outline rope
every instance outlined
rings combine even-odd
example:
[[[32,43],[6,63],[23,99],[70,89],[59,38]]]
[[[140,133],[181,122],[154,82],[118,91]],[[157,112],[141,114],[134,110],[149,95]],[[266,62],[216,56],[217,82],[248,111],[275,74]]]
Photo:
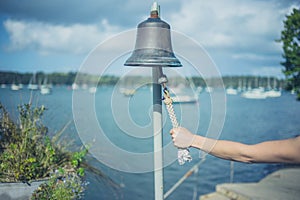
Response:
[[[168,112],[170,120],[171,120],[172,126],[173,128],[177,128],[179,127],[176,117],[172,104],[166,104],[166,108]]]
[[[169,92],[164,82],[162,85],[164,89],[163,88],[164,95],[164,99],[163,99],[166,106],[166,108],[168,112],[169,117],[171,121],[173,128],[177,128],[179,126],[174,110],[172,102],[173,104],[173,102],[169,94]],[[177,158],[178,156],[178,163],[181,165],[185,164],[185,162],[189,162],[193,159],[192,158],[190,154],[188,149],[183,149],[179,148],[178,151]]]
[[[205,160],[207,154],[203,154],[201,160],[196,164],[168,190],[164,195],[164,199],[165,199],[173,192],[190,176],[194,173],[195,174],[196,182],[193,193],[193,200],[197,199],[198,191],[198,184],[199,180],[198,175],[199,177],[199,167]],[[175,128],[179,127],[179,126],[173,106],[173,101],[170,96],[169,92],[166,86],[167,81],[167,77],[166,76],[162,74],[158,81],[162,86],[163,88],[164,96],[163,100],[166,106],[167,111],[172,124],[172,127]],[[178,161],[180,165],[183,165],[186,161],[191,162],[192,158],[188,149],[178,149]]]

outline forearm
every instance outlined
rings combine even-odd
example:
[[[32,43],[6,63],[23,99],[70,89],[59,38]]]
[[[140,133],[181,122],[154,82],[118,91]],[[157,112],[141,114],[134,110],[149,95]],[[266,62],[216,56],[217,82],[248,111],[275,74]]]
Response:
[[[299,143],[300,137],[293,139],[270,141],[260,143],[252,145],[248,145],[236,142],[229,141],[223,140],[217,140],[211,139],[196,135],[193,142],[191,146],[202,150],[210,154],[220,158],[242,162],[249,163],[262,163],[260,162],[269,163],[281,162],[288,163],[300,163],[300,147]]]
[[[241,162],[250,163],[254,162],[254,159],[252,155],[251,157],[251,149],[250,145],[246,145],[241,143],[223,140],[216,140],[207,138],[197,135],[194,140],[191,146],[197,148],[217,157],[228,160],[232,160]]]

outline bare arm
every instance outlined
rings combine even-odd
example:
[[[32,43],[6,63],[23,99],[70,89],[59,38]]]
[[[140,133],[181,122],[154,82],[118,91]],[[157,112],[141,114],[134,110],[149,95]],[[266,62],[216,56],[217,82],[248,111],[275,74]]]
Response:
[[[258,163],[265,162],[272,163],[276,162],[293,163],[300,163],[300,137],[295,138],[291,139],[281,140],[268,141],[252,145],[248,145],[236,142],[229,141],[223,140],[214,140],[205,138],[197,135],[194,140],[191,146],[205,151],[213,155],[224,159],[231,160],[248,163]]]
[[[175,133],[174,128],[171,132],[175,146],[178,146],[175,144],[181,145],[181,143],[176,139],[180,140],[184,135],[184,138],[188,137],[192,138],[189,146],[200,149],[210,154],[223,159],[231,160],[248,163],[280,163],[300,163],[300,136],[291,139],[281,140],[268,141],[256,144],[250,145],[240,143],[231,141],[221,140],[216,140],[203,137],[199,135],[195,135],[190,133],[187,129],[183,128],[178,128],[178,133],[183,135],[177,137],[172,133]]]

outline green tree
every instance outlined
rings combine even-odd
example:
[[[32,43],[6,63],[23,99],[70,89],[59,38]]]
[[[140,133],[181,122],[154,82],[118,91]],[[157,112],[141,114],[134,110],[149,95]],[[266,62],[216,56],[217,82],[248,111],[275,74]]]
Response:
[[[297,99],[300,100],[300,9],[298,8],[299,9],[294,8],[291,14],[286,16],[286,20],[284,22],[284,28],[281,33],[281,37],[279,41],[280,42],[282,42],[283,46],[283,55],[284,61],[280,63],[286,68],[283,71],[288,81],[288,85],[289,85],[288,89],[293,89],[296,91],[297,95]]]

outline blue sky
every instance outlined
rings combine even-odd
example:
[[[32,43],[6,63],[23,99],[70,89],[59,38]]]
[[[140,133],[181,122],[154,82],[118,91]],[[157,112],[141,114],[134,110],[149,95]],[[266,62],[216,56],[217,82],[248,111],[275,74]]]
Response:
[[[56,0],[27,0],[21,1],[15,0],[0,1],[0,70],[24,72],[32,72],[39,71],[52,72],[57,71],[62,72],[77,71],[87,55],[95,46],[111,36],[134,28],[142,21],[148,17],[150,8],[153,1],[123,0],[88,0],[84,1],[74,0],[70,1]],[[208,1],[200,0],[161,0],[157,2],[161,5],[161,18],[172,26],[172,30],[181,32],[194,39],[204,47],[218,67],[222,75],[261,75],[282,77],[280,62],[282,58],[281,44],[274,41],[280,37],[284,18],[294,7],[299,8],[299,1],[287,0],[212,0]]]

